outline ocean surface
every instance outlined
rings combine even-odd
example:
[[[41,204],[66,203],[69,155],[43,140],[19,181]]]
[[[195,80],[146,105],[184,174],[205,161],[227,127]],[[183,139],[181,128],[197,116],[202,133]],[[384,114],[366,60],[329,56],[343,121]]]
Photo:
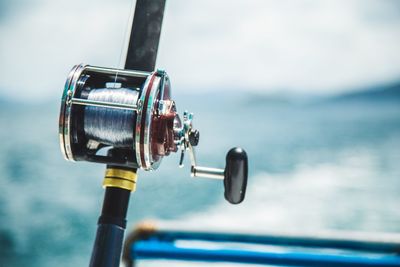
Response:
[[[189,167],[178,168],[179,155],[173,155],[165,159],[157,172],[140,172],[137,191],[132,195],[128,215],[128,231],[138,222],[151,219],[163,227],[193,229],[235,231],[257,233],[284,232],[311,234],[322,231],[355,231],[361,233],[400,233],[400,103],[397,91],[395,97],[363,94],[327,98],[307,97],[286,97],[221,93],[198,95],[176,95],[177,107],[181,114],[185,108],[195,113],[194,124],[201,132],[201,139],[197,151],[198,163],[205,166],[223,167],[226,153],[232,146],[240,146],[246,149],[249,157],[249,179],[247,195],[243,204],[232,206],[224,200],[222,181],[191,178]],[[91,163],[72,163],[64,160],[59,150],[58,131],[59,98],[48,103],[34,104],[0,101],[0,266],[38,266],[42,267],[59,266],[74,267],[88,265],[103,196],[102,181],[105,166]]]

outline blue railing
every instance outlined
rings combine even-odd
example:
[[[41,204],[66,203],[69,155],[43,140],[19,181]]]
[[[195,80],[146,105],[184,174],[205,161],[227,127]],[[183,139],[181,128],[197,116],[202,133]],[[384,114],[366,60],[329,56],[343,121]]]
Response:
[[[174,260],[209,262],[229,262],[251,264],[264,264],[280,266],[400,266],[400,242],[387,241],[322,238],[283,236],[268,236],[220,233],[189,232],[173,231],[158,231],[148,236],[143,240],[138,240],[130,245],[130,261],[163,259]],[[258,249],[253,249],[256,244]]]

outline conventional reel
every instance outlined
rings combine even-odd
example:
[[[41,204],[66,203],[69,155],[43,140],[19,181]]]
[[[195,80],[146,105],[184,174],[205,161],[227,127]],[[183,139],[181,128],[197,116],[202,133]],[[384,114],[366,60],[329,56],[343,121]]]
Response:
[[[61,149],[65,158],[72,161],[90,161],[130,169],[156,170],[161,162],[162,158],[181,149],[181,167],[186,150],[189,154],[191,162],[191,173],[193,177],[202,177],[220,179],[224,179],[225,197],[230,203],[237,204],[243,201],[247,184],[248,162],[246,152],[240,148],[234,148],[229,151],[226,157],[226,166],[224,170],[197,166],[194,147],[198,145],[200,136],[199,131],[193,128],[193,114],[185,111],[182,118],[178,115],[175,103],[171,98],[171,87],[169,78],[165,71],[158,70],[153,72],[136,71],[96,67],[85,65],[77,65],[71,71],[66,82],[62,98],[59,126],[59,133]]]

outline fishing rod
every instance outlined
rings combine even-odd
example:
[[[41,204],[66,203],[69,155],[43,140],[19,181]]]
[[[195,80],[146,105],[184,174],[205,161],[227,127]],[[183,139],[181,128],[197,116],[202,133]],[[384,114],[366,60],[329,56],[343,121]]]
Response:
[[[126,60],[124,69],[98,67],[82,64],[74,66],[68,76],[62,96],[59,124],[59,136],[62,153],[68,161],[86,161],[107,164],[103,184],[105,193],[102,211],[98,221],[98,227],[90,263],[90,267],[110,267],[119,265],[130,195],[136,188],[137,170],[153,171],[158,168],[163,158],[179,151],[181,153],[179,165],[183,166],[184,154],[189,153],[191,165],[191,176],[223,180],[225,190],[224,195],[226,200],[233,204],[241,203],[245,196],[248,173],[248,161],[246,152],[241,148],[233,148],[227,153],[225,169],[197,166],[195,147],[199,144],[200,132],[193,127],[193,114],[185,111],[181,117],[177,111],[176,103],[171,97],[171,85],[169,75],[163,70],[155,69],[155,65],[164,12],[165,0],[137,0],[133,19]]]

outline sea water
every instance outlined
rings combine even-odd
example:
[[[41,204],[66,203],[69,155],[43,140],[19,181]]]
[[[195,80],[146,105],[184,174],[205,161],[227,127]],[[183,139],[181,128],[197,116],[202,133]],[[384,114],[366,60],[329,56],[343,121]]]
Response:
[[[197,151],[198,163],[203,166],[224,167],[226,153],[232,146],[240,146],[246,149],[249,157],[249,183],[245,201],[239,205],[232,206],[223,199],[223,185],[221,181],[190,178],[189,161],[187,157],[185,169],[178,169],[179,155],[174,155],[164,159],[159,170],[149,173],[140,171],[136,192],[132,194],[128,215],[128,231],[138,222],[151,219],[163,227],[205,230],[235,231],[256,233],[289,232],[311,234],[321,231],[356,231],[361,233],[400,233],[400,101],[391,99],[325,98],[268,97],[259,95],[219,93],[215,94],[177,96],[177,107],[181,114],[185,108],[195,113],[194,126],[201,131],[201,139]],[[65,161],[60,153],[58,137],[58,98],[51,103],[35,104],[0,102],[0,266],[87,266],[96,230],[96,224],[103,198],[102,180],[105,166],[91,163],[73,163]]]

